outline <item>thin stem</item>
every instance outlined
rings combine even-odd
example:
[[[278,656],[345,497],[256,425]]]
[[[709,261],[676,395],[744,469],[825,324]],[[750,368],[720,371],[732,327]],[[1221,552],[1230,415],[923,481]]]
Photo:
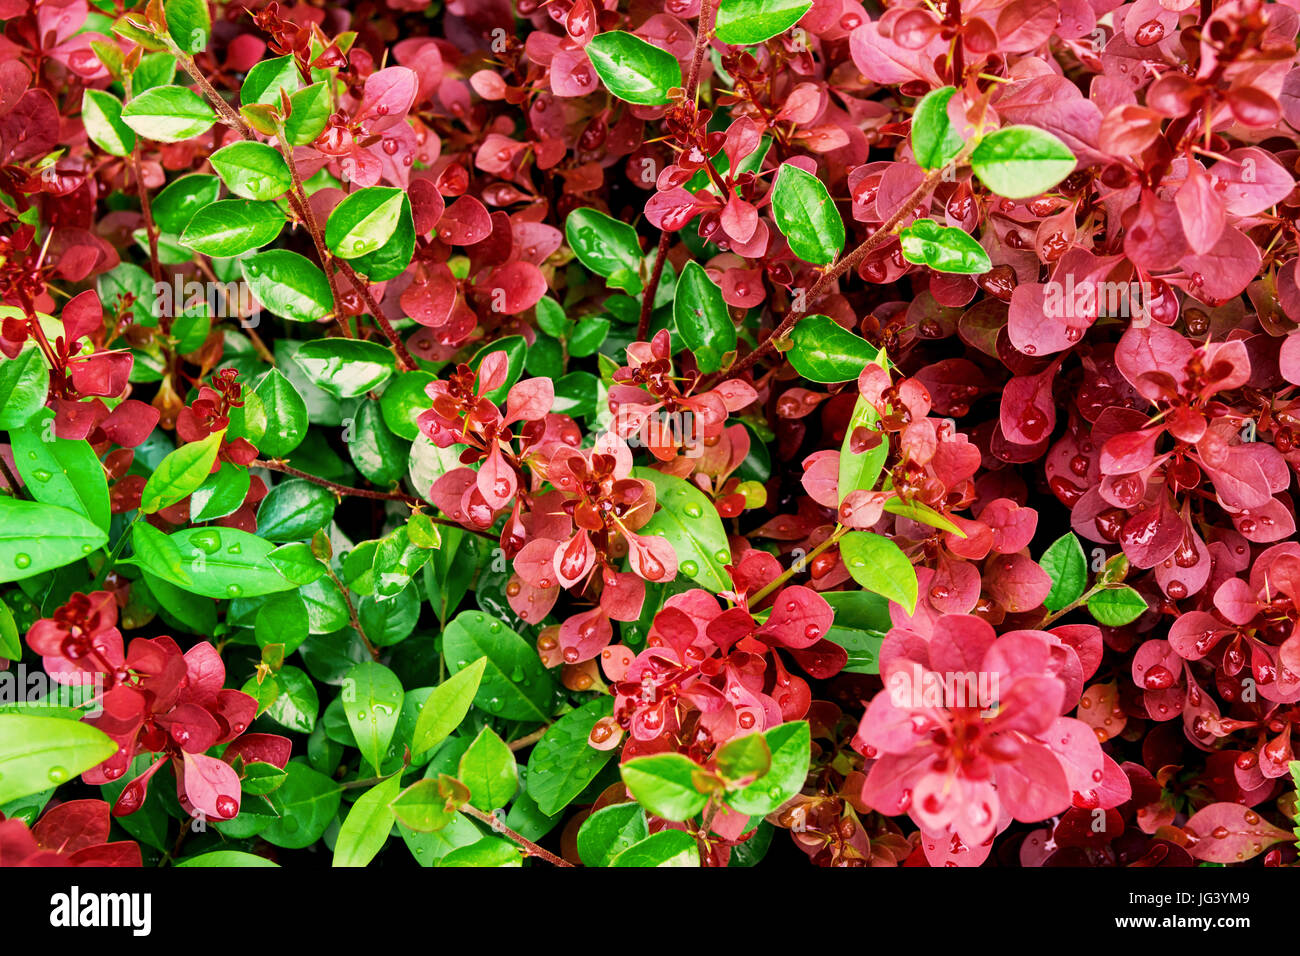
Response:
[[[263,460],[259,459],[252,462],[250,467],[261,468],[286,474],[306,480],[328,489],[340,497],[358,497],[371,499],[400,501],[414,507],[423,506],[423,501],[401,491],[383,491],[350,487],[327,480],[295,468],[279,460]]]
[[[551,725],[548,724],[534,732],[508,743],[509,750],[515,751],[523,749],[536,743],[542,738]]]
[[[19,484],[19,480],[13,473],[9,467],[2,454],[0,454],[0,473],[3,477],[12,493],[13,497],[19,499],[23,499],[26,497],[23,487]]]
[[[344,598],[348,611],[350,625],[361,638],[372,658],[377,661],[380,656],[380,649],[369,640],[362,627],[348,589],[330,566],[325,564],[325,573],[337,587]]]
[[[460,808],[462,812],[490,826],[493,830],[501,833],[510,839],[523,849],[526,855],[534,856],[558,867],[573,867],[573,864],[552,853],[508,827],[499,819],[478,809],[469,803]]]
[[[837,524],[832,534],[814,548],[806,555],[787,569],[749,598],[749,603],[751,607],[759,605],[763,600],[782,586],[797,573],[802,573],[803,566],[835,544],[848,532],[848,528]]]
[[[697,35],[692,61],[684,91],[685,99],[693,103],[697,100],[703,64],[714,28],[719,0],[702,0],[697,26]],[[656,259],[650,279],[644,290],[638,325],[637,340],[644,340],[647,335],[657,289],[661,279],[672,234],[665,230],[661,234],[658,244]]]

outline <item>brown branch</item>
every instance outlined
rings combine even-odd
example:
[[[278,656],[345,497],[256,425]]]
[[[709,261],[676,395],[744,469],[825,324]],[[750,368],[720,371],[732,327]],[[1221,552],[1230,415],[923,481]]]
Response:
[[[704,60],[714,28],[719,0],[702,0],[697,26],[696,42],[691,65],[684,90],[684,99],[693,102],[697,99]],[[644,290],[638,325],[637,340],[644,340],[648,331],[657,291],[667,257],[668,248],[671,242],[671,233],[665,230],[661,234],[658,244],[656,259],[650,280]]]
[[[384,491],[351,487],[336,483],[300,470],[278,460],[258,460],[251,462],[250,467],[263,468],[307,480],[329,490],[340,497],[356,497],[380,500],[390,500],[403,502],[413,507],[423,506],[425,503],[420,499],[400,491]]]
[[[478,809],[470,804],[465,804],[460,810],[466,814],[488,825],[495,831],[503,834],[514,842],[529,856],[534,856],[558,867],[573,867],[573,864],[552,853],[508,827],[499,819]]]

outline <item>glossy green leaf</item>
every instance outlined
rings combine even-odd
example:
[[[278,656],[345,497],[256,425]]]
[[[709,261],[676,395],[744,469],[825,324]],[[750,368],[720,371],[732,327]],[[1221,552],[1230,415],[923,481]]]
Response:
[[[106,532],[110,529],[111,509],[106,475],[98,457],[85,439],[58,439],[54,427],[54,411],[43,407],[21,428],[10,430],[10,436],[15,464],[32,498],[37,501],[71,510]]]
[[[304,479],[288,479],[278,483],[261,502],[257,515],[257,534],[268,541],[281,542],[306,539],[316,531],[327,526],[333,517],[337,502],[332,492],[319,485]]]
[[[240,89],[240,101],[242,105],[263,104],[278,108],[281,104],[280,94],[282,90],[294,96],[299,89],[301,78],[294,58],[291,54],[262,61],[254,65],[246,75]],[[291,145],[306,145],[291,140]],[[323,88],[326,84],[316,84]]]
[[[737,334],[720,289],[708,276],[703,267],[695,261],[690,261],[683,269],[676,283],[674,301],[674,324],[682,339],[694,355],[701,371],[711,373],[720,370],[724,354],[736,351]]]
[[[325,240],[330,251],[344,259],[355,259],[380,249],[393,234],[398,225],[406,198],[403,190],[393,187],[372,186],[360,189],[343,199],[332,211],[326,223]]]
[[[1053,188],[1075,169],[1076,159],[1066,144],[1053,134],[1031,126],[1015,125],[1002,128],[982,138],[971,155],[971,166],[980,180],[997,195],[1012,199],[1030,198]]]
[[[392,352],[376,342],[338,338],[312,340],[305,343],[294,353],[294,361],[314,384],[341,398],[357,397],[384,384],[393,373],[396,362]]]
[[[268,145],[253,141],[239,141],[219,149],[209,157],[209,161],[229,190],[236,195],[246,199],[261,201],[273,200],[284,194],[292,186],[292,178],[285,160],[277,150]]]
[[[143,513],[150,514],[177,503],[189,496],[201,486],[210,475],[226,432],[222,430],[211,433],[203,439],[182,445],[166,456],[150,476],[143,490],[139,510]]]
[[[424,371],[397,372],[390,380],[381,395],[380,407],[384,421],[390,431],[397,436],[412,442],[419,433],[417,422],[418,416],[429,407],[430,401],[426,392],[427,386],[436,380],[436,376]]]
[[[656,105],[668,103],[668,90],[681,87],[683,82],[680,64],[674,55],[647,42],[634,34],[622,31],[611,31],[594,36],[586,48],[587,55],[603,84],[615,96],[628,102],[644,105]]]
[[[1051,590],[1042,605],[1049,611],[1061,610],[1080,598],[1087,588],[1088,572],[1087,558],[1080,542],[1073,533],[1067,533],[1052,543],[1044,553],[1039,563],[1043,570],[1047,572],[1052,582]]]
[[[291,381],[276,368],[269,370],[258,384],[255,390],[265,409],[267,421],[264,437],[258,443],[259,451],[265,456],[277,458],[286,456],[300,444],[306,435],[309,424],[305,402]]]
[[[391,670],[373,661],[366,661],[356,665],[345,678],[341,697],[348,722],[363,757],[378,773],[396,729],[404,695],[401,682]]]
[[[689,758],[682,754],[669,752],[634,758],[621,764],[620,769],[623,781],[632,795],[648,812],[669,821],[685,821],[699,813],[707,803],[707,796],[696,789],[695,777],[700,768]]]
[[[717,749],[714,758],[718,774],[728,781],[744,781],[751,784],[771,769],[772,755],[763,733],[755,732],[730,739]]]
[[[267,717],[289,730],[309,734],[314,730],[320,713],[319,695],[310,677],[298,667],[285,665],[270,679],[276,682],[278,693],[265,711]]]
[[[602,697],[587,702],[581,707],[566,714],[550,727],[531,751],[527,766],[527,790],[543,813],[549,816],[558,814],[582,793],[615,754],[615,750],[599,750],[591,746],[589,739],[592,728],[597,721],[612,714],[612,697]]]
[[[879,673],[879,654],[885,635],[893,626],[889,611],[889,603],[887,599],[868,590],[824,592],[823,597],[834,611],[834,622],[825,639],[842,646],[849,656],[843,672],[873,674]]]
[[[337,815],[341,799],[341,792],[337,783],[303,763],[291,760],[286,766],[287,776],[283,785],[271,794],[271,801],[279,815],[259,836],[274,845],[290,849],[297,849],[309,846],[319,840]]]
[[[33,344],[22,349],[16,357],[0,362],[0,429],[11,430],[21,427],[42,408],[48,393],[49,372],[38,347]]]
[[[422,706],[412,737],[412,753],[417,756],[438,746],[461,724],[473,703],[488,662],[486,657],[481,657],[453,674],[434,689]]]
[[[185,529],[166,535],[144,522],[138,522],[134,527],[132,542],[135,552],[134,563],[162,579],[192,593],[215,598],[251,597],[290,589],[295,585],[280,574],[268,558],[274,544],[255,535],[232,528],[210,527]]]
[[[637,234],[633,227],[592,208],[582,207],[572,211],[566,219],[565,230],[567,243],[584,266],[604,278],[610,287],[627,291],[631,295],[637,295],[643,287],[640,272],[643,257]]]
[[[610,862],[610,867],[700,867],[699,851],[694,837],[684,831],[673,829],[666,829],[652,835],[618,854]]]
[[[694,485],[682,479],[652,469],[636,468],[633,477],[649,480],[655,485],[658,510],[637,533],[644,535],[657,535],[663,537],[673,546],[678,558],[678,575],[695,581],[708,590],[716,593],[729,588],[730,584],[725,568],[732,560],[726,533],[716,507],[710,499]]]
[[[388,239],[377,249],[353,259],[351,264],[354,269],[374,282],[382,282],[394,278],[403,273],[412,261],[416,238],[412,209],[408,198],[404,194],[399,205],[397,223]]]
[[[197,94],[185,87],[168,85],[146,90],[130,100],[121,111],[121,120],[139,135],[147,139],[165,143],[180,142],[199,135],[207,131],[217,119],[217,115],[211,106]]]
[[[613,859],[625,850],[647,838],[649,834],[645,812],[638,803],[628,802],[605,807],[592,814],[582,824],[576,838],[577,849],[584,864],[590,867],[608,867]]]
[[[207,47],[212,25],[207,0],[165,0],[163,5],[168,33],[179,48],[192,56],[201,52]]]
[[[395,824],[395,816],[389,805],[398,794],[401,783],[400,774],[396,774],[370,788],[356,800],[344,819],[337,836],[332,863],[332,867],[363,867],[368,865],[383,848]]]
[[[85,557],[107,543],[107,534],[80,514],[52,504],[0,497],[0,583],[24,579],[45,571],[63,566]]]
[[[914,611],[918,595],[918,585],[916,573],[912,563],[893,540],[871,532],[850,531],[841,538],[839,545],[844,562],[851,575],[862,587],[893,600],[906,609],[909,614]]]
[[[197,252],[214,257],[234,257],[264,246],[276,239],[286,222],[284,212],[273,203],[236,199],[216,201],[198,210],[192,217],[180,237],[181,243]]]
[[[121,157],[129,156],[135,147],[136,141],[135,133],[121,118],[123,103],[107,91],[88,89],[83,94],[81,116],[88,136],[99,147],[110,154]]]
[[[715,34],[724,43],[747,46],[762,43],[785,32],[795,25],[812,6],[812,0],[721,0],[718,6]]]
[[[174,863],[174,867],[201,868],[209,867],[224,868],[265,867],[278,867],[279,865],[264,857],[238,850],[217,850],[182,859]]]
[[[328,84],[320,81],[293,93],[290,99],[291,112],[285,123],[285,135],[290,144],[295,146],[306,145],[315,140],[324,129],[332,109],[332,105]],[[294,73],[296,78],[296,67]]]
[[[1088,610],[1099,623],[1107,626],[1116,627],[1131,623],[1147,610],[1148,605],[1139,593],[1126,585],[1100,591],[1087,601]]]
[[[458,767],[457,778],[469,788],[471,804],[489,814],[507,805],[518,789],[518,769],[514,754],[506,744],[491,728],[484,727],[461,757]]]
[[[43,716],[0,714],[0,805],[40,792],[70,781],[79,774],[98,765],[116,752],[118,746],[103,731],[79,721]]]
[[[291,251],[275,249],[258,253],[239,260],[241,272],[258,301],[272,313],[292,321],[307,322],[329,318],[333,313],[333,301],[328,279],[320,268],[303,256]]]
[[[903,256],[909,262],[928,266],[938,272],[962,274],[983,274],[993,267],[987,253],[972,236],[963,230],[955,227],[941,226],[932,219],[918,219],[900,231],[899,235]]]
[[[792,721],[770,729],[762,734],[770,755],[770,768],[748,786],[728,794],[726,798],[729,805],[738,810],[756,816],[772,813],[802,789],[808,774],[811,757],[810,727],[807,721]]]
[[[948,118],[947,107],[956,90],[955,86],[946,86],[931,91],[922,98],[913,114],[911,132],[912,151],[917,162],[922,168],[929,170],[940,168],[959,153],[964,144],[964,140]]]
[[[544,722],[550,719],[554,690],[553,678],[542,665],[535,649],[512,630],[484,613],[465,610],[449,623],[443,633],[444,654],[453,675],[482,657],[487,659],[474,702],[491,715],[505,719]]]
[[[792,347],[788,354],[789,361],[799,374],[814,382],[835,383],[855,380],[867,364],[877,361],[880,352],[864,339],[847,330],[826,315],[811,315],[800,320],[791,332]]]
[[[153,200],[151,206],[152,214],[158,227],[163,233],[178,236],[182,233],[196,212],[216,201],[220,192],[220,181],[217,176],[209,174],[189,174],[176,179],[163,188]]]
[[[816,177],[794,165],[786,163],[779,170],[772,193],[772,210],[777,227],[788,242],[793,253],[804,261],[817,265],[829,265],[845,246],[845,231],[842,219],[825,186]]]

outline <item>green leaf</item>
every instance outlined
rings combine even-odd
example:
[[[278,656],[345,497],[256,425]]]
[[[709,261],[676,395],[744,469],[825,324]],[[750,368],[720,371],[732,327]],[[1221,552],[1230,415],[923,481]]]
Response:
[[[200,523],[227,516],[242,506],[251,484],[251,477],[247,468],[226,462],[217,473],[209,475],[191,495],[190,512],[191,522]]]
[[[37,501],[67,509],[77,513],[105,532],[110,529],[111,509],[107,481],[102,465],[87,441],[83,439],[60,439],[54,432],[54,411],[42,408],[28,420],[25,426],[10,432],[15,464],[31,496]]]
[[[463,867],[484,868],[517,867],[522,865],[521,850],[511,842],[503,838],[495,837],[485,837],[472,844],[452,850],[438,861],[438,867]]]
[[[204,207],[195,213],[180,237],[180,242],[197,252],[213,257],[233,257],[263,246],[276,239],[286,221],[283,211],[273,203],[239,200],[219,200]]]
[[[496,718],[545,722],[551,717],[555,683],[551,675],[542,665],[535,648],[509,628],[484,613],[466,610],[452,620],[443,631],[444,654],[451,672],[455,674],[483,656],[487,659],[474,703]]]
[[[98,765],[115,753],[118,745],[102,731],[80,721],[43,716],[0,714],[0,805],[55,787]]]
[[[772,760],[772,755],[763,733],[756,732],[727,740],[717,751],[715,757],[717,772],[727,781],[744,781],[751,783],[769,772]]]
[[[636,231],[632,226],[591,208],[583,207],[572,211],[566,219],[565,230],[567,242],[581,263],[588,269],[605,278],[608,286],[636,295],[643,289],[640,271],[643,258]]]
[[[290,144],[297,146],[309,144],[318,137],[325,127],[332,109],[332,105],[328,84],[320,81],[296,92],[290,97],[291,113],[285,123],[285,135]],[[296,70],[290,66],[296,79]],[[245,80],[245,90],[249,81]]]
[[[283,195],[292,185],[292,178],[285,160],[277,150],[268,145],[253,141],[240,141],[221,148],[209,157],[209,161],[229,190],[236,195],[249,200],[268,201]]]
[[[441,744],[463,721],[473,703],[488,662],[486,657],[482,657],[456,672],[432,691],[422,706],[412,737],[412,754],[418,756],[431,750]]]
[[[633,473],[634,477],[651,481],[655,485],[658,510],[637,533],[664,537],[673,547],[679,562],[678,574],[691,579],[714,593],[729,589],[730,583],[725,568],[731,561],[731,550],[716,505],[694,485],[684,480],[652,469],[636,468]]]
[[[1002,128],[982,138],[971,155],[971,166],[981,181],[996,194],[1011,199],[1023,199],[1038,195],[1054,187],[1075,169],[1076,159],[1066,144],[1053,134],[1031,126],[1015,125]]]
[[[320,711],[319,696],[310,677],[297,667],[285,665],[273,677],[278,686],[278,694],[265,710],[265,715],[289,730],[310,734],[315,728]]]
[[[254,389],[265,408],[267,421],[264,437],[257,444],[260,452],[264,455],[277,458],[284,457],[294,450],[304,439],[309,425],[306,404],[291,381],[277,369],[271,368]]]
[[[920,501],[904,502],[901,498],[894,497],[886,500],[884,510],[888,513],[904,517],[954,534],[962,538],[967,537],[966,533],[946,516]]]
[[[258,608],[254,620],[254,635],[258,645],[263,648],[276,644],[283,645],[286,654],[290,654],[305,641],[309,633],[310,621],[304,601],[298,593],[290,591],[272,595]]]
[[[133,93],[137,96],[150,89],[171,84],[174,80],[178,64],[174,56],[169,53],[160,51],[147,54],[141,58],[139,63],[131,75],[131,85]],[[147,49],[151,48],[147,41],[141,44]]]
[[[693,260],[687,263],[677,280],[674,299],[674,323],[683,340],[694,355],[701,371],[710,373],[719,371],[724,354],[735,351],[737,344],[737,334],[720,289],[709,277],[701,265]]]
[[[9,660],[21,660],[23,650],[15,620],[11,611],[4,601],[0,599],[0,657]]]
[[[129,156],[136,146],[135,132],[121,120],[123,105],[113,94],[104,91],[88,89],[83,93],[82,108],[82,120],[88,136],[97,146],[112,155],[122,157]]]
[[[84,557],[107,543],[107,534],[80,514],[51,504],[0,497],[0,583],[24,579],[45,571],[64,566]]]
[[[192,593],[215,598],[251,597],[290,589],[295,585],[280,574],[267,557],[274,546],[258,536],[232,528],[210,527],[184,529],[167,536],[143,521],[134,526],[132,541],[135,552],[132,562],[162,579]]]
[[[439,830],[460,816],[454,806],[448,808],[448,798],[442,791],[442,781],[451,779],[442,774],[438,779],[430,777],[418,781],[407,788],[392,802],[391,806],[398,820],[405,826],[417,832],[427,833]]]
[[[668,829],[654,834],[620,853],[608,864],[612,867],[700,867],[699,852],[694,837],[680,830]]]
[[[299,73],[294,58],[291,54],[259,62],[248,71],[240,88],[240,101],[242,105],[263,104],[277,108],[281,106],[280,92],[283,90],[294,96],[300,85]],[[291,140],[291,145],[306,145]],[[324,89],[325,83],[315,85]]]
[[[207,0],[165,0],[164,9],[167,28],[172,39],[180,49],[192,56],[201,52],[206,48],[211,31],[211,19]]]
[[[331,213],[326,224],[325,241],[331,252],[343,259],[355,259],[380,249],[393,234],[398,225],[406,198],[403,190],[393,187],[372,186],[361,189],[342,200]]]
[[[864,339],[847,330],[826,315],[811,315],[800,320],[791,332],[792,347],[788,355],[791,365],[804,377],[814,382],[835,383],[855,380],[868,363],[878,362],[880,352]]]
[[[217,850],[185,858],[174,863],[175,867],[201,868],[208,867],[224,868],[239,867],[278,867],[279,865],[261,856],[237,850]]]
[[[505,807],[514,796],[518,788],[518,769],[513,753],[503,740],[490,728],[484,727],[459,760],[457,777],[470,791],[472,805],[488,813]]]
[[[612,860],[625,850],[646,839],[649,835],[645,812],[638,803],[628,802],[605,807],[592,814],[582,823],[576,838],[578,853],[584,864],[590,867],[608,867]]]
[[[289,250],[276,249],[258,253],[239,260],[241,272],[258,301],[274,314],[293,321],[312,322],[330,317],[333,312],[333,300],[329,282],[322,270],[305,257]]]
[[[1087,559],[1081,543],[1073,533],[1067,533],[1050,545],[1043,555],[1039,563],[1052,580],[1052,588],[1042,604],[1049,611],[1061,610],[1080,598],[1086,589],[1088,574]]]
[[[355,802],[342,823],[336,841],[332,863],[332,867],[363,867],[368,865],[383,848],[394,826],[395,817],[390,805],[400,791],[401,775],[395,774],[368,790]]]
[[[924,96],[915,110],[912,121],[911,134],[912,149],[917,162],[922,168],[929,170],[940,168],[957,155],[964,145],[964,140],[950,122],[947,112],[948,103],[956,92],[956,87],[946,86],[934,90]]]
[[[873,404],[864,397],[859,395],[845,433],[840,452],[837,487],[841,504],[850,493],[858,490],[873,491],[879,479],[889,451],[889,442],[876,429],[879,417]],[[876,433],[880,439],[875,446],[863,452],[854,449],[855,436],[861,429]]]
[[[349,454],[353,463],[364,476],[377,486],[386,487],[398,482],[406,473],[410,449],[410,442],[401,440],[390,431],[384,420],[379,402],[362,400],[355,413],[350,437],[345,434]]]
[[[289,479],[280,482],[270,491],[260,504],[257,515],[257,531],[259,536],[269,541],[284,542],[309,538],[314,532],[327,526],[333,517],[337,502],[332,491],[304,479]]]
[[[696,790],[695,775],[700,769],[691,759],[682,754],[669,752],[634,758],[619,766],[623,781],[634,798],[649,812],[666,820],[681,822],[690,819],[704,809],[708,796]]]
[[[611,323],[608,318],[601,316],[590,316],[580,320],[572,331],[568,343],[570,356],[577,358],[588,357],[596,352],[607,338]]]
[[[381,395],[380,406],[384,422],[392,433],[405,440],[413,442],[419,434],[417,418],[429,406],[429,399],[425,389],[437,378],[429,372],[417,371],[395,373]]]
[[[839,547],[846,566],[853,578],[864,588],[888,598],[903,606],[909,614],[914,612],[918,596],[918,583],[914,567],[902,550],[890,539],[872,532],[850,531],[840,539]]]
[[[534,747],[529,757],[526,778],[528,792],[544,815],[554,816],[576,799],[596,777],[614,755],[616,750],[598,750],[589,744],[590,732],[597,721],[612,714],[612,697],[602,697],[587,702],[581,707],[566,714],[550,727]]]
[[[11,430],[21,427],[42,408],[48,393],[49,371],[37,346],[29,344],[14,358],[0,364],[0,397],[0,429]]]
[[[795,25],[812,6],[812,0],[722,0],[718,7],[715,33],[718,39],[727,44],[747,46],[762,43],[785,32]]]
[[[986,252],[973,237],[963,230],[955,227],[940,226],[932,219],[919,219],[900,231],[899,236],[904,258],[909,262],[928,266],[938,272],[962,274],[980,274],[988,272],[993,266]]]
[[[848,659],[843,672],[873,674],[879,673],[879,654],[885,635],[892,626],[888,600],[870,591],[825,592],[823,596],[834,611],[834,624],[824,637],[846,649]]]
[[[832,262],[844,247],[845,231],[841,217],[825,186],[813,175],[787,162],[780,167],[772,193],[772,208],[775,221],[781,233],[787,240],[793,253],[804,261],[818,265],[826,265]]]
[[[205,133],[218,118],[210,105],[193,91],[181,86],[166,85],[149,89],[132,98],[122,110],[120,119],[139,135],[148,139],[165,143],[180,142]]]
[[[1094,618],[1103,625],[1117,627],[1130,623],[1138,618],[1148,607],[1147,603],[1137,591],[1126,585],[1100,591],[1087,601],[1087,607]]]
[[[595,35],[586,48],[587,55],[601,80],[613,95],[628,102],[643,105],[658,105],[668,103],[668,90],[681,87],[683,82],[680,64],[674,55],[643,40],[634,34],[622,31],[612,31]]]
[[[332,338],[314,340],[304,343],[294,354],[293,359],[314,384],[341,398],[357,397],[384,384],[393,373],[396,359],[390,350],[375,342],[352,339]]]
[[[401,682],[391,670],[373,661],[365,661],[354,666],[344,681],[342,699],[347,720],[363,756],[378,773],[396,729],[404,695]]]
[[[320,839],[337,815],[341,799],[341,790],[333,780],[299,761],[290,761],[286,766],[287,776],[283,785],[271,794],[270,800],[280,816],[260,834],[261,838],[274,845],[290,849],[300,849],[311,845]]]
[[[144,486],[139,510],[145,514],[151,514],[181,501],[198,489],[210,475],[225,433],[224,429],[212,433],[200,440],[184,444],[167,455],[159,464]]]
[[[391,235],[378,249],[353,259],[352,266],[357,272],[376,282],[382,282],[396,277],[406,270],[412,260],[416,239],[413,216],[409,200],[404,194],[399,206],[397,223]]]
[[[151,211],[157,226],[163,233],[179,236],[198,210],[216,201],[220,192],[220,181],[217,176],[208,174],[190,174],[178,178],[163,188],[152,202]]]
[[[773,812],[802,789],[808,774],[811,757],[810,727],[807,721],[794,721],[782,724],[764,733],[763,737],[771,755],[770,769],[748,786],[727,795],[727,803],[735,809],[753,816],[765,815]]]

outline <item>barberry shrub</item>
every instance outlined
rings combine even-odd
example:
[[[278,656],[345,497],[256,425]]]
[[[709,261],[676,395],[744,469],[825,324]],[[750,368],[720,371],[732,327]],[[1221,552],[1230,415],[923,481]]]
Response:
[[[344,866],[752,866],[804,858],[818,866],[1294,866],[1300,675],[1300,551],[1294,493],[1300,462],[1299,3],[1250,0],[549,0],[388,0],[384,3],[0,0],[0,689],[0,865],[263,865],[327,859]]]

